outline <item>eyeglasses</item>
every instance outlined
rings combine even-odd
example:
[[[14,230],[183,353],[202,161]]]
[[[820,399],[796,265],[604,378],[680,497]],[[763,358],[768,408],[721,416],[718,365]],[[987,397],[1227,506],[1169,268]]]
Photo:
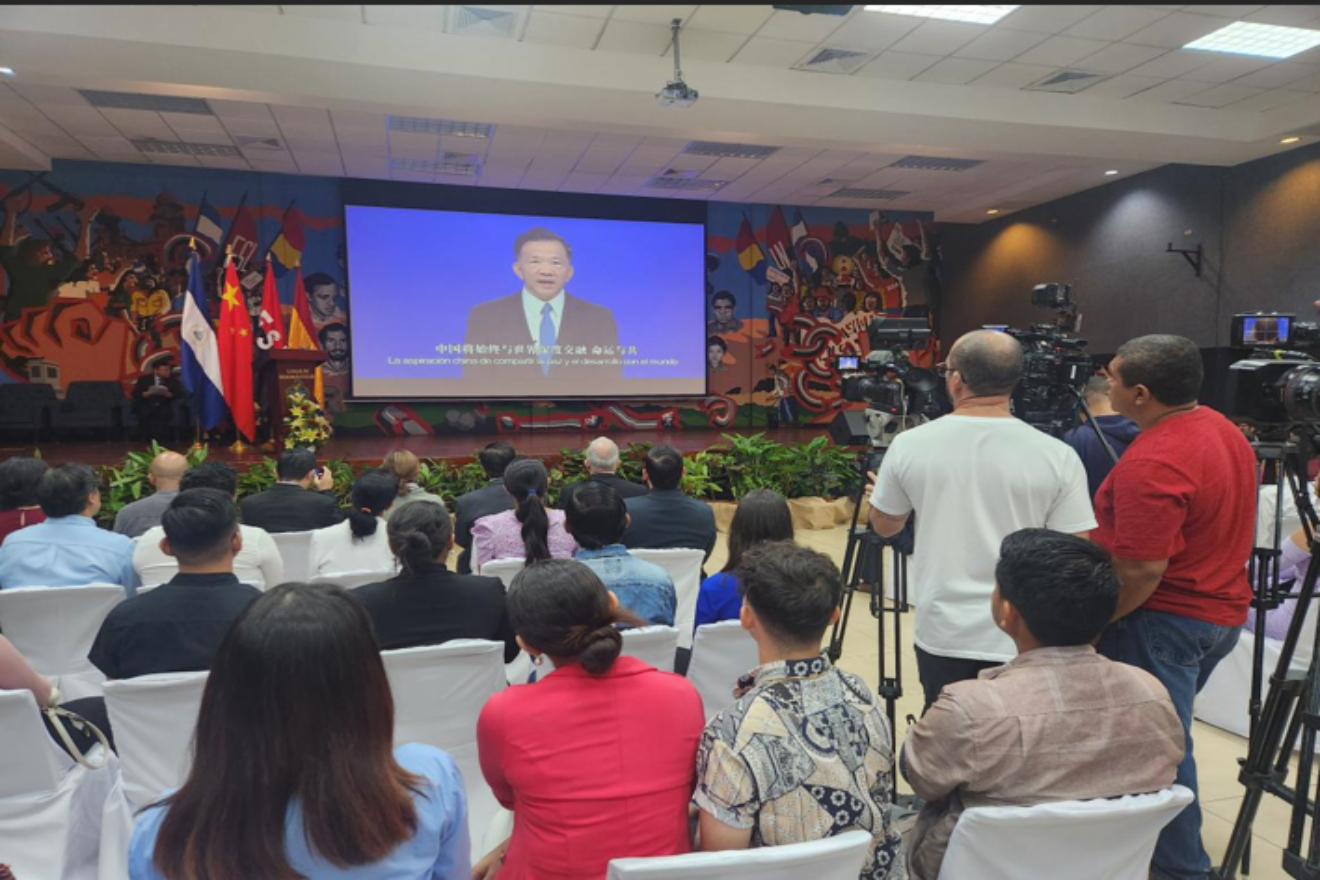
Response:
[[[947,360],[936,364],[934,368],[936,375],[940,378],[946,378],[950,372],[955,372],[956,370],[952,369]]]

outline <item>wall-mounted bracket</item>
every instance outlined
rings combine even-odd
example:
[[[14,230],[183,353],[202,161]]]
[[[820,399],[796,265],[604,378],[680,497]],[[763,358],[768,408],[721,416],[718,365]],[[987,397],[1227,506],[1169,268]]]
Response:
[[[1197,278],[1202,277],[1203,259],[1203,245],[1198,243],[1194,250],[1186,249],[1174,249],[1170,241],[1166,249],[1166,253],[1176,253],[1182,255],[1192,267]]]

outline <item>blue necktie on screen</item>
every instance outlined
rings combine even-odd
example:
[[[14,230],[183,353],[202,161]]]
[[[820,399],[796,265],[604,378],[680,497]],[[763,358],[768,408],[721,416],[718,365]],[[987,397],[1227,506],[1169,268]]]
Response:
[[[539,337],[539,346],[542,350],[539,358],[543,374],[548,375],[554,347],[556,340],[556,331],[553,316],[553,310],[551,304],[547,303],[543,306],[542,312]]]

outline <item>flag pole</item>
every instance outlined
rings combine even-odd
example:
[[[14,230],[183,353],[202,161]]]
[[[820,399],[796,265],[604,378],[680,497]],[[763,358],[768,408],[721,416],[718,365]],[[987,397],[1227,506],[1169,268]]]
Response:
[[[201,440],[200,411],[196,406],[197,402],[194,395],[193,403],[195,411],[193,412],[194,432],[194,442],[188,451],[195,453],[205,448]],[[189,235],[189,248],[193,259],[198,259],[195,243],[195,237]]]

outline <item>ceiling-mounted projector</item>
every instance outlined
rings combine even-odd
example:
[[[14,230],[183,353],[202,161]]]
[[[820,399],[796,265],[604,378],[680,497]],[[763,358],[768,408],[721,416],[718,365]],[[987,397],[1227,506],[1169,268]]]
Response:
[[[673,106],[684,107],[689,106],[698,100],[700,94],[684,82],[681,71],[680,60],[679,33],[681,26],[681,19],[676,18],[671,21],[673,55],[674,61],[674,78],[655,96],[662,106]]]

